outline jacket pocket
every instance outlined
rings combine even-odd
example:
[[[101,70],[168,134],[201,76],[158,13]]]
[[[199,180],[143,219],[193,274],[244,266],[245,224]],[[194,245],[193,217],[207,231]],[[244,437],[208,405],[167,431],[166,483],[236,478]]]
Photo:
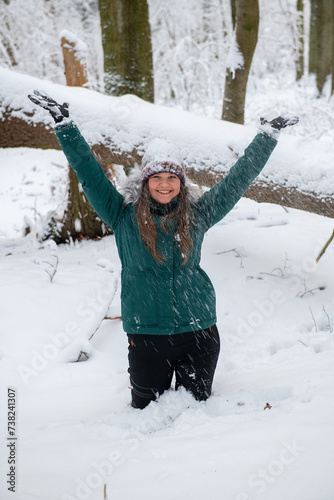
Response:
[[[179,326],[187,326],[185,325],[195,326],[201,329],[202,325],[215,318],[216,312],[216,295],[211,281],[207,274],[200,268],[195,268],[182,273],[183,275],[176,283],[183,285],[176,287],[175,294],[176,299],[175,306]]]
[[[157,279],[154,275],[147,273],[139,274],[127,274],[123,276],[121,297],[122,303],[122,314],[123,322],[135,326],[136,328],[145,327],[154,327],[159,325],[160,321],[160,293]]]

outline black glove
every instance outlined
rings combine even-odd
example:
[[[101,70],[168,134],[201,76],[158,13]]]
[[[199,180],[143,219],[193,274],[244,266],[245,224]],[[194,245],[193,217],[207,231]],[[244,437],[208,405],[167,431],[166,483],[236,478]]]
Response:
[[[64,118],[69,118],[69,113],[68,109],[69,105],[68,103],[59,104],[54,100],[46,93],[42,91],[34,90],[34,95],[28,95],[28,98],[34,103],[49,111],[51,115],[56,123],[60,123]]]
[[[273,119],[273,120],[269,121],[264,118],[260,118],[261,124],[262,125],[266,124],[270,124],[272,128],[279,130],[288,126],[294,125],[298,123],[299,121],[299,117],[295,116],[285,117],[279,116],[279,117]]]

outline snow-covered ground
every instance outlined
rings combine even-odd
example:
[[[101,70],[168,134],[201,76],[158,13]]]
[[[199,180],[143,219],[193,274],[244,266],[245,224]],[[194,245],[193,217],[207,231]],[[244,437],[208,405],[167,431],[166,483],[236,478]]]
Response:
[[[56,247],[47,242],[39,243],[35,235],[41,231],[50,210],[59,210],[66,194],[66,162],[62,152],[21,149],[0,150],[0,363],[1,405],[0,496],[2,500],[69,499],[103,500],[105,483],[108,500],[261,500],[332,500],[334,493],[334,350],[334,247],[330,246],[317,265],[314,258],[333,231],[333,220],[307,213],[243,199],[222,222],[210,230],[204,242],[202,264],[216,287],[222,347],[211,399],[204,403],[197,402],[184,391],[169,391],[143,411],[131,409],[127,369],[127,340],[119,319],[102,320],[106,313],[112,318],[120,315],[119,286],[119,262],[113,237]],[[15,389],[17,440],[7,439],[7,424],[13,425],[7,405],[8,388]],[[9,489],[10,458],[15,458],[15,494]],[[90,359],[76,362],[80,349],[88,354]],[[23,237],[27,223],[35,229]],[[87,340],[99,326],[91,341]]]

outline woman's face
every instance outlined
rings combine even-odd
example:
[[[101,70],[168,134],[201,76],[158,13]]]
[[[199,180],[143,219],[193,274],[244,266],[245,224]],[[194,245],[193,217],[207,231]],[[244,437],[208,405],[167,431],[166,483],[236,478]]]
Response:
[[[179,177],[177,175],[167,172],[163,172],[151,176],[148,181],[148,185],[150,194],[153,199],[158,202],[163,204],[168,203],[175,197],[179,194],[181,182]]]

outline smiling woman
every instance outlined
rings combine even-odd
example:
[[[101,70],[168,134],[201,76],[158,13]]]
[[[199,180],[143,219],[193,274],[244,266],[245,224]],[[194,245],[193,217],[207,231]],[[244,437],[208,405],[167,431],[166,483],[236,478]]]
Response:
[[[293,124],[290,119],[280,117],[271,121],[261,120],[262,128],[226,177],[201,196],[195,199],[190,194],[181,151],[164,139],[154,139],[148,146],[142,160],[141,171],[128,180],[127,194],[132,193],[132,198],[119,193],[108,179],[76,126],[68,117],[68,106],[59,104],[41,92],[35,92],[30,100],[50,111],[57,124],[55,129],[58,140],[70,164],[75,171],[88,200],[101,218],[113,230],[122,266],[122,286],[121,295],[123,328],[128,335],[129,349],[129,370],[132,393],[132,407],[143,408],[169,388],[175,373],[175,389],[182,385],[198,400],[206,400],[210,395],[220,347],[219,334],[216,325],[216,303],[215,292],[211,281],[200,265],[201,249],[205,233],[230,211],[265,165],[276,144],[280,129]]]
[[[161,172],[163,173],[155,174],[149,178],[148,183],[149,191],[152,198],[159,203],[163,204],[168,203],[179,194],[180,190],[181,181],[177,175],[165,172]]]

